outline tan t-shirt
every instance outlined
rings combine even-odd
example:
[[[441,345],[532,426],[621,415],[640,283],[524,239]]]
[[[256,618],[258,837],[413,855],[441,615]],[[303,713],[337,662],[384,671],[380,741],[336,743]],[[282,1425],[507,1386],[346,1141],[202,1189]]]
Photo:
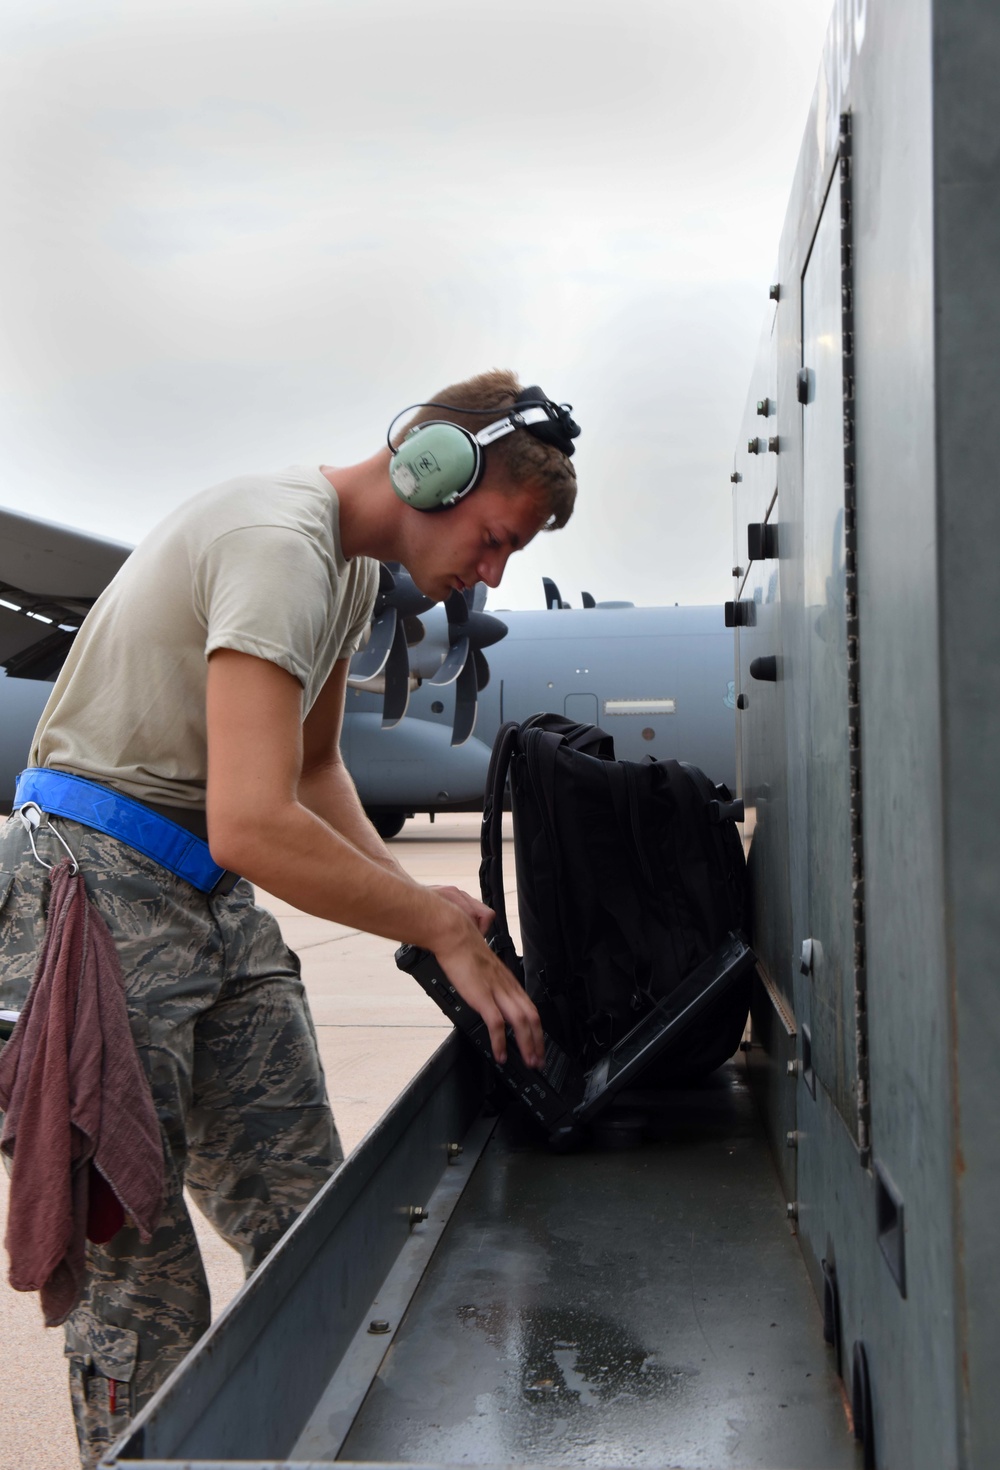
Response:
[[[210,489],[179,507],[141,542],[95,604],[74,641],[36,729],[29,764],[55,768],[106,783],[136,798],[190,808],[204,808],[207,771],[206,690],[207,655],[219,647],[237,650],[274,662],[296,677],[302,686],[304,719],[337,661],[354,653],[372,611],[378,587],[378,563],[365,556],[347,560],[341,550],[337,494],[318,468],[293,467],[273,474],[240,477]]]

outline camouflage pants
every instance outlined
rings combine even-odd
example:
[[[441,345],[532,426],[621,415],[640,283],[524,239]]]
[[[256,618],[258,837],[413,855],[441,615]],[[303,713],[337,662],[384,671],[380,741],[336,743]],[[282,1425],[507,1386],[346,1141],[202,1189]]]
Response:
[[[297,960],[284,944],[274,917],[255,906],[252,887],[241,881],[226,897],[210,898],[115,839],[60,819],[56,823],[80,862],[89,893],[115,939],[124,976],[131,1029],[151,1087],[162,1130],[167,1180],[164,1216],[148,1245],[128,1226],[104,1246],[88,1246],[88,1282],[83,1300],[65,1324],[71,1395],[83,1466],[95,1464],[210,1324],[210,1302],[206,1277],[182,1191],[185,1184],[215,1229],[240,1252],[247,1274],[255,1268],[342,1158]],[[18,818],[0,826],[0,1009],[21,1009],[35,968],[48,898],[47,873],[35,860]],[[35,839],[47,863],[63,855],[51,832]]]

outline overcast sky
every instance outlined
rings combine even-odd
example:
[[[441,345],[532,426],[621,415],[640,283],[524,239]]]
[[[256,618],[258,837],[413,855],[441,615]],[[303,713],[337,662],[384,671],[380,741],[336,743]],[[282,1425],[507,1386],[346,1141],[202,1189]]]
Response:
[[[730,467],[780,231],[825,35],[830,0],[510,0],[502,6],[444,0],[7,0],[0,9],[0,301],[0,504],[133,542],[178,501],[229,475],[296,462],[348,463],[372,453],[397,409],[483,367],[508,366],[575,407],[580,498],[572,524],[517,557],[491,606],[539,606],[546,571],[576,606],[581,590],[642,603],[722,601],[731,585]]]

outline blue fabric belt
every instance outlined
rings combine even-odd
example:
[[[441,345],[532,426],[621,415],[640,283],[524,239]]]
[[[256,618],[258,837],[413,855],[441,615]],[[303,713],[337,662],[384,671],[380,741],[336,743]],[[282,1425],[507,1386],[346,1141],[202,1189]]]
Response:
[[[207,843],[178,824],[134,800],[96,782],[48,768],[29,768],[19,775],[15,792],[14,809],[33,802],[45,813],[70,819],[122,841],[204,893],[212,892],[226,878],[238,879],[213,861]]]

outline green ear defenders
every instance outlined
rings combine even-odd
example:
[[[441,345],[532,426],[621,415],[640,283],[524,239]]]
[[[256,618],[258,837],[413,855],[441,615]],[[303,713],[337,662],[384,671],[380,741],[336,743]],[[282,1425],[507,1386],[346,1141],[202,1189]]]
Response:
[[[475,410],[438,402],[411,405],[395,416],[386,436],[393,453],[388,470],[396,494],[411,507],[429,512],[451,507],[472,492],[480,482],[485,468],[484,448],[521,427],[570,456],[574,450],[573,440],[581,432],[570,416],[571,405],[553,403],[536,386],[522,391],[510,408]],[[412,428],[397,449],[391,439],[392,429],[402,415],[420,407],[438,407],[469,414],[502,415],[477,432],[447,421],[430,420]]]

